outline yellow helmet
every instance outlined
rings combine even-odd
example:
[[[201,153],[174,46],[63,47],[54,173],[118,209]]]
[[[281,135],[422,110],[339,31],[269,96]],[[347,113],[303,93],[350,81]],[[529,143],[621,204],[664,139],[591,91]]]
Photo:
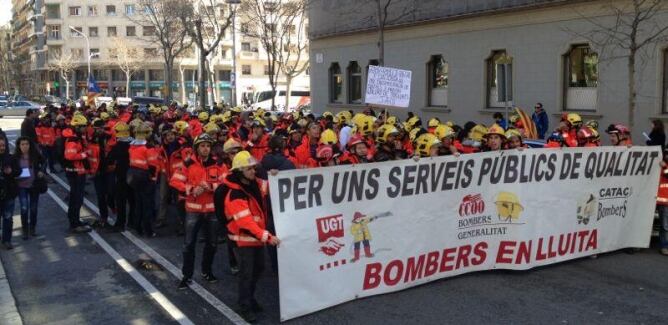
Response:
[[[257,117],[262,118],[263,118],[265,114],[265,110],[261,108],[260,108],[258,109],[257,109],[254,115]]]
[[[396,124],[398,120],[396,116],[389,116],[386,120],[386,124],[388,124],[395,125]]]
[[[326,111],[321,115],[324,117],[330,116],[332,117],[334,116],[330,111]]]
[[[222,114],[221,119],[223,123],[227,123],[227,122],[231,121],[232,118],[231,111],[227,111]]]
[[[441,124],[436,127],[434,133],[438,139],[442,140],[442,139],[455,136],[455,133],[453,129],[449,126]]]
[[[438,127],[441,123],[439,119],[434,117],[435,118],[431,118],[428,122],[428,127],[430,128],[434,128]]]
[[[223,150],[225,153],[229,153],[231,150],[236,149],[241,149],[242,147],[241,143],[236,140],[232,138],[230,138],[225,142],[223,146]]]
[[[599,125],[598,121],[594,120],[589,120],[585,122],[585,125],[592,129],[597,130],[598,130],[599,126]]]
[[[168,111],[169,110],[168,106],[164,105],[162,106],[161,107],[161,112],[163,113]]]
[[[327,129],[322,132],[320,136],[320,140],[319,143],[322,144],[329,145],[333,145],[337,143],[338,141],[336,133],[332,130],[331,129]]]
[[[582,124],[582,119],[580,115],[576,113],[568,113],[566,119],[572,126],[578,126]]]
[[[87,126],[88,122],[88,120],[81,114],[75,114],[70,122],[71,126],[77,127],[82,126]]]
[[[212,114],[209,119],[209,123],[216,123],[220,121],[222,121],[222,115],[218,114]]]
[[[472,140],[480,142],[488,131],[487,127],[481,124],[478,124],[471,129],[468,135],[468,138],[472,139]]]
[[[235,170],[241,168],[253,166],[257,165],[257,162],[255,158],[247,151],[241,151],[234,156],[232,164],[232,170]]]
[[[237,106],[232,108],[229,110],[232,112],[238,113],[241,113],[242,110],[241,107]]]
[[[507,137],[505,135],[504,129],[497,124],[494,124],[488,128],[486,135],[485,133],[484,137],[488,137],[490,135],[497,135],[503,138]]]
[[[352,116],[350,112],[348,111],[342,111],[336,114],[336,116],[340,123],[347,124],[351,122]]]
[[[433,146],[438,146],[442,143],[436,136],[430,133],[424,133],[417,138],[415,142],[416,142],[415,151],[422,157],[426,157],[430,156],[430,151]]]
[[[150,104],[149,111],[152,114],[160,114],[161,112],[161,108],[157,106],[151,105]]]
[[[211,145],[214,143],[214,139],[207,133],[203,133],[196,137],[195,141],[194,139],[193,148],[197,148],[199,144],[207,142]]]
[[[180,120],[175,122],[173,127],[179,135],[184,135],[187,130],[189,126],[189,124],[185,121]]]
[[[497,208],[497,213],[500,219],[508,221],[512,221],[514,219],[518,219],[520,215],[524,208],[519,201],[518,197],[514,193],[508,192],[501,192],[497,195],[495,203]]]
[[[522,136],[520,132],[516,129],[510,129],[505,132],[505,138],[509,139],[513,137],[517,137],[521,139],[522,139]]]
[[[409,138],[411,142],[415,142],[416,138],[417,138],[417,134],[420,132],[420,128],[415,128],[411,130],[410,130],[409,134]]]
[[[378,128],[378,135],[376,139],[377,142],[382,143],[386,143],[389,136],[394,135],[398,135],[399,131],[394,125],[390,124],[386,124]]]
[[[125,122],[120,121],[114,126],[114,130],[116,134],[116,137],[120,137],[123,138],[128,137],[130,136],[129,127]]]
[[[356,124],[357,130],[359,133],[365,136],[370,135],[372,134],[374,130],[374,126],[375,118],[372,116],[366,116],[366,114],[364,118],[360,120],[359,124]]]
[[[412,116],[414,117],[409,118],[404,125],[406,130],[406,131],[410,132],[411,130],[415,128],[416,125],[420,122],[420,118],[416,116]]]
[[[105,112],[101,112],[103,113],[100,113],[100,119],[104,121],[107,121],[110,117],[109,113]]]
[[[204,132],[212,136],[219,132],[220,130],[220,129],[217,124],[214,123],[216,122],[209,122],[203,127]]]
[[[361,121],[365,119],[367,115],[366,115],[362,113],[358,113],[354,115],[351,120],[354,125],[357,126],[361,123]]]
[[[134,131],[136,140],[137,139],[144,140],[148,138],[148,136],[152,133],[152,129],[148,123],[141,123],[139,124],[138,124]]]
[[[200,112],[198,115],[198,120],[199,118],[200,122],[204,122],[208,120],[209,118],[209,113],[207,112]]]

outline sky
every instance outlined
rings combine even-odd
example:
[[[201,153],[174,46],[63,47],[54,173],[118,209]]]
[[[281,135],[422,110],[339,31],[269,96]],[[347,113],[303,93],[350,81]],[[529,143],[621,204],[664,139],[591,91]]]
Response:
[[[9,0],[0,0],[0,25],[3,25],[7,23],[11,18],[11,1]]]

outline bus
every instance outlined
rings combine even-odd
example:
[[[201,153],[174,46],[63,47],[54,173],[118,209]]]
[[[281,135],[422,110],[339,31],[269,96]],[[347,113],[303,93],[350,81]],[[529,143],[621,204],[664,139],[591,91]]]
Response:
[[[285,87],[278,87],[274,93],[271,89],[264,89],[254,93],[251,106],[255,110],[261,108],[265,110],[271,110],[272,96],[274,99],[275,110],[284,111],[286,91]],[[290,90],[289,106],[288,111],[293,111],[304,106],[310,105],[310,90],[306,88],[295,87]]]

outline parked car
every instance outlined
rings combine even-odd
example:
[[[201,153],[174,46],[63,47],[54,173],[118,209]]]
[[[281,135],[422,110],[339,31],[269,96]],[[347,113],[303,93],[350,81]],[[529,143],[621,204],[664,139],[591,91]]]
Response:
[[[151,104],[160,105],[164,105],[166,104],[165,99],[156,97],[133,97],[132,102],[132,103],[137,105],[141,108],[143,107],[147,107]]]
[[[43,100],[47,105],[49,104],[58,106],[62,104],[66,104],[67,102],[66,100],[55,96],[49,95],[45,95],[43,99]]]
[[[6,108],[8,104],[7,100],[4,100],[0,99],[0,109],[4,109]]]
[[[34,102],[28,101],[17,101],[11,102],[8,106],[0,111],[0,114],[4,116],[25,116],[26,111],[29,109],[34,109],[41,110],[44,106]]]

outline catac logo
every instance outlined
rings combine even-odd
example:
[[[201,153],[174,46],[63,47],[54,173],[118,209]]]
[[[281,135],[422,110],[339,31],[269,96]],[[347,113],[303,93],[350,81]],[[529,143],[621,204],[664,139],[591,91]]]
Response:
[[[459,207],[459,213],[460,217],[463,217],[473,215],[482,214],[485,210],[485,203],[482,199],[481,194],[472,195],[470,194],[464,197]]]
[[[332,256],[338,253],[344,244],[337,240],[337,238],[344,238],[344,230],[343,217],[340,213],[339,215],[330,216],[316,219],[318,234],[318,241],[321,245],[320,249],[325,255]]]

